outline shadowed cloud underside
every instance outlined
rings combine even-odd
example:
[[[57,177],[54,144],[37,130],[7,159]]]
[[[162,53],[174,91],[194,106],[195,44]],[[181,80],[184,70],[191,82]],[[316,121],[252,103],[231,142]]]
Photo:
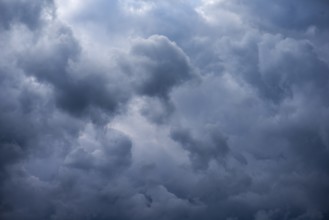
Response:
[[[0,0],[0,218],[6,220],[143,220],[147,219],[174,220],[282,220],[328,220],[329,216],[329,4],[326,0],[293,0],[289,1],[237,0],[154,1],[150,0],[67,0]]]

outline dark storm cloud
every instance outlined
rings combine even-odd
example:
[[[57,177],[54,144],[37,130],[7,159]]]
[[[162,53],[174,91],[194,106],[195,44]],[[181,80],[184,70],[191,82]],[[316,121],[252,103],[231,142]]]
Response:
[[[79,45],[72,34],[70,29],[60,24],[54,24],[54,27],[44,30],[46,37],[42,36],[34,47],[27,51],[21,58],[19,62],[20,66],[24,69],[26,73],[36,77],[39,80],[48,84],[53,87],[55,93],[57,106],[74,115],[80,116],[87,115],[92,115],[92,108],[93,106],[110,111],[114,111],[121,99],[124,99],[117,88],[111,89],[108,85],[108,78],[103,73],[95,72],[86,68],[86,70],[76,70],[82,73],[76,73],[70,68],[75,62],[79,62],[80,50]]]
[[[259,91],[260,95],[267,99],[275,102],[279,102],[288,97],[291,97],[296,90],[303,89],[306,83],[315,90],[323,90],[315,93],[322,95],[328,86],[328,65],[315,53],[316,49],[308,40],[299,40],[291,38],[285,38],[281,35],[266,35],[260,36],[254,33],[249,35],[244,36],[241,43],[230,42],[229,50],[227,52],[227,45],[224,46],[226,54],[222,55],[222,59],[234,65],[227,67],[232,71],[238,74]]]
[[[72,107],[77,98],[88,103],[80,105],[81,111],[90,103],[90,95],[98,97],[101,101],[104,88],[95,86],[101,84],[103,80],[97,76],[84,79],[78,82],[76,78],[71,78],[69,71],[69,63],[77,59],[79,52],[79,46],[69,29],[56,20],[43,20],[39,12],[44,9],[41,3],[35,3],[40,9],[31,14],[31,24],[28,19],[14,11],[24,10],[25,1],[18,4],[2,2],[6,7],[12,7],[13,18],[9,16],[0,20],[8,23],[8,30],[2,30],[1,44],[3,48],[1,55],[2,60],[0,68],[1,76],[0,84],[2,92],[0,97],[1,105],[0,124],[1,137],[0,141],[1,161],[1,219],[37,219],[50,218],[61,202],[56,203],[57,199],[64,202],[63,198],[53,198],[56,194],[65,195],[65,180],[71,176],[54,179],[54,175],[58,177],[58,169],[62,166],[66,166],[74,173],[80,164],[89,164],[89,170],[98,170],[111,176],[130,165],[130,155],[131,143],[128,138],[111,130],[110,135],[101,136],[101,131],[97,132],[100,137],[96,137],[94,142],[99,143],[94,150],[96,159],[83,155],[83,149],[79,155],[79,145],[89,146],[93,144],[87,143],[79,143],[79,134],[87,122],[70,117],[64,111],[74,112],[78,108]],[[18,26],[22,23],[26,24],[31,30]],[[14,43],[16,38],[21,38],[15,46]],[[95,105],[103,106],[96,100]],[[65,103],[62,99],[72,99]],[[10,13],[6,8],[6,13]],[[39,22],[44,24],[39,26]],[[90,90],[91,94],[85,90]]]
[[[187,58],[183,51],[165,37],[161,36],[152,36],[151,38],[136,43],[133,47],[131,52],[137,59],[137,63],[132,65],[143,68],[139,70],[133,69],[131,70],[136,72],[136,86],[140,93],[150,96],[154,96],[164,98],[166,98],[171,89],[192,77],[192,71]]]
[[[171,132],[171,137],[176,141],[180,142],[185,149],[190,152],[192,162],[194,167],[198,169],[203,169],[208,168],[209,162],[212,159],[219,160],[227,154],[228,148],[225,138],[220,134],[220,132],[213,128],[209,128],[204,130],[206,131],[198,138],[193,137],[188,130],[181,129],[177,129]]]
[[[4,0],[0,2],[0,21],[1,25],[5,28],[9,28],[14,23],[22,23],[30,28],[37,29],[41,22],[40,17],[44,11],[48,9],[48,13],[51,13],[53,2],[52,0],[34,0],[30,1],[18,0]]]
[[[329,62],[326,47],[328,4],[324,1],[274,1],[265,3],[261,1],[194,1],[190,3],[169,1],[67,1],[57,0],[54,5],[52,1],[15,1],[0,1],[0,87],[0,169],[1,175],[0,218],[10,220],[31,219],[169,219],[222,219],[226,220],[303,219],[319,220],[328,218],[329,168],[329,114],[327,93],[329,88]]]
[[[158,123],[164,123],[174,110],[174,107],[170,101],[169,95],[173,89],[189,81],[194,81],[198,78],[186,54],[174,42],[170,41],[167,37],[158,35],[153,35],[146,39],[139,39],[134,42],[129,53],[122,57],[122,60],[118,62],[120,67],[129,82],[129,86],[134,89],[137,94],[145,96],[146,104],[142,111],[145,116],[152,121]]]
[[[29,50],[22,56],[19,63],[25,71],[43,82],[49,83],[54,89],[56,97],[56,102],[59,107],[74,115],[80,116],[89,115],[97,121],[97,114],[101,114],[99,110],[105,110],[110,114],[118,109],[122,104],[126,103],[135,90],[141,94],[162,99],[167,99],[170,90],[174,87],[193,77],[193,72],[186,56],[177,46],[166,38],[161,36],[153,36],[147,39],[134,42],[130,53],[122,55],[122,69],[95,70],[90,67],[93,64],[84,64],[85,60],[80,57],[80,51],[78,43],[69,29],[58,24],[58,26],[46,31],[47,39],[41,38],[36,47]]]
[[[257,23],[268,27],[280,29],[282,28],[296,30],[307,29],[308,27],[313,25],[319,28],[323,28],[327,29],[329,27],[327,22],[329,18],[328,10],[327,12],[326,8],[328,7],[328,2],[324,0],[309,1],[305,0],[301,1],[295,0],[287,2],[282,0],[271,2],[267,4],[263,1],[259,0],[255,0],[247,3],[242,1],[235,1],[232,5],[236,2],[240,2],[241,4],[248,12],[256,11],[260,12],[255,16],[250,16],[251,14],[247,13],[248,18],[252,20],[256,20]],[[258,10],[259,8],[264,10]]]
[[[66,164],[75,168],[84,170],[89,170],[93,169],[96,171],[104,171],[105,175],[109,175],[114,172],[119,172],[120,167],[125,167],[130,165],[131,161],[131,151],[130,153],[132,143],[125,135],[121,134],[117,131],[108,129],[104,131],[96,131],[97,133],[95,139],[99,142],[100,146],[99,149],[91,149],[77,148],[67,156]]]
[[[24,155],[29,149],[29,147],[42,145],[40,138],[47,142],[47,138],[51,139],[57,137],[66,132],[69,134],[71,133],[75,133],[75,123],[69,124],[64,123],[65,120],[70,121],[72,120],[64,118],[57,120],[51,120],[55,111],[51,96],[47,97],[51,93],[48,88],[25,76],[21,70],[15,66],[11,66],[11,60],[7,57],[2,57],[4,62],[1,66],[1,87],[2,91],[1,96],[1,112],[0,116],[1,124],[0,128],[1,134],[1,146],[2,164],[1,168],[5,168],[6,164],[19,157]],[[65,141],[65,139],[61,139],[61,141]]]
[[[170,100],[161,99],[163,98],[158,99],[150,97],[151,98],[146,99],[146,100],[145,104],[141,110],[141,113],[148,119],[153,122],[158,124],[162,124],[166,123],[174,111],[176,109]]]

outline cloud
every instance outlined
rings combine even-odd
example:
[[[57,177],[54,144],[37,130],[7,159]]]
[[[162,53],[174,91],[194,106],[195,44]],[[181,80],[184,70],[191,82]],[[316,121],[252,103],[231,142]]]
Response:
[[[81,142],[81,146],[77,147],[69,154],[65,160],[65,162],[68,166],[72,166],[74,168],[85,170],[92,170],[101,171],[108,175],[114,172],[119,172],[119,168],[129,166],[131,161],[131,152],[130,152],[132,143],[128,138],[121,134],[117,131],[109,129],[102,131],[97,130],[95,131],[91,128],[87,128],[84,135],[82,133],[78,141]],[[92,135],[92,137],[88,137]],[[115,168],[115,170],[111,169]]]
[[[289,2],[281,1],[271,3],[271,8],[264,4],[264,2],[257,0],[247,4],[243,3],[241,8],[245,8],[249,13],[245,14],[249,17],[248,18],[253,20],[255,19],[258,24],[263,25],[266,27],[276,26],[272,28],[294,29],[296,30],[305,29],[309,26],[314,25],[320,28],[328,28],[328,24],[324,21],[328,18],[328,13],[324,9],[328,6],[328,2],[322,0],[318,0],[312,3],[305,1],[293,1]],[[256,16],[252,17],[250,16],[252,11],[256,11],[258,8],[262,8],[261,12]]]
[[[151,96],[158,96],[164,98],[167,96],[171,88],[180,84],[188,79],[192,76],[192,71],[187,58],[182,50],[172,43],[165,37],[159,36],[153,36],[146,41],[142,41],[135,44],[132,49],[132,54],[139,59],[137,65],[144,68],[135,74],[137,74],[136,79],[142,81],[136,83],[139,91],[144,94]]]
[[[191,135],[189,131],[183,129],[179,129],[172,131],[171,135],[173,139],[181,143],[184,148],[190,152],[193,165],[197,168],[207,168],[209,163],[210,159],[215,159],[215,160],[219,159],[227,154],[228,148],[225,138],[214,128],[208,126],[202,134],[199,130],[198,132],[198,136],[202,136],[196,138]]]
[[[41,26],[41,21],[40,17],[48,15],[48,16],[52,15],[53,11],[52,12],[53,0],[34,0],[29,2],[25,1],[18,0],[10,1],[5,0],[0,3],[1,19],[0,21],[2,26],[7,29],[14,23],[23,23],[28,27],[33,29],[37,29],[40,24]]]
[[[328,5],[325,1],[286,1],[264,2],[256,0],[247,3],[242,1],[136,1],[124,0],[108,2],[102,0],[92,1],[28,1],[14,0],[0,3],[0,119],[0,218],[9,220],[32,219],[253,219],[328,219],[328,185],[329,114],[327,93],[329,84],[328,71],[329,66],[327,13]]]

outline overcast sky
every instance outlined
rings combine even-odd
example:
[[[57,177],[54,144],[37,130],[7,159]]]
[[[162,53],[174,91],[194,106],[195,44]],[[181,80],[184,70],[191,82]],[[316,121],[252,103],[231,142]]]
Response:
[[[324,0],[78,0],[0,0],[0,218],[6,220],[254,220],[329,220],[329,2]]]

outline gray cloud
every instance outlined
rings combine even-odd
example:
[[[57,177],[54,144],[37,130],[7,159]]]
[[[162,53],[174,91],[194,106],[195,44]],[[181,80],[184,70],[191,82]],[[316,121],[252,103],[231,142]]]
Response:
[[[141,71],[136,68],[130,71],[136,72],[136,86],[140,93],[151,96],[156,96],[166,98],[171,88],[180,84],[193,76],[192,71],[187,58],[183,51],[165,37],[161,36],[153,36],[146,41],[137,42],[132,49],[132,53],[137,59],[137,64],[133,63],[132,66],[142,67]]]
[[[279,1],[271,3],[271,7],[265,4],[261,1],[256,0],[247,4],[242,2],[242,8],[244,8],[249,12],[256,11],[260,8],[264,9],[257,14],[259,15],[253,17],[247,14],[248,18],[252,20],[256,20],[257,23],[266,27],[290,29],[300,30],[301,29],[306,29],[310,26],[315,25],[320,28],[328,28],[327,22],[325,22],[328,18],[328,14],[325,9],[328,5],[328,2],[323,0],[318,0],[313,2],[305,1],[293,1],[287,2],[283,1]]]
[[[2,27],[8,29],[14,23],[22,23],[29,27],[33,29],[37,29],[41,22],[40,18],[43,14],[49,13],[50,15],[54,13],[52,9],[53,4],[53,0],[35,0],[27,2],[25,1],[17,0],[9,1],[5,0],[0,2],[1,19],[0,20]]]
[[[15,1],[0,1],[0,87],[0,218],[9,220],[32,219],[225,219],[290,219],[328,219],[329,168],[329,117],[327,93],[329,84],[329,57],[326,51],[328,34],[327,15],[328,4],[324,1],[279,1],[267,3],[260,1],[193,1],[189,2],[159,1],[69,1]]]
[[[188,130],[180,129],[176,129],[172,131],[171,136],[173,139],[181,143],[183,147],[190,152],[193,165],[197,168],[207,168],[210,160],[213,159],[217,160],[226,155],[228,151],[228,147],[225,139],[220,133],[220,132],[215,129],[210,127],[211,128],[206,128],[204,132],[199,134],[197,138],[193,137]]]

